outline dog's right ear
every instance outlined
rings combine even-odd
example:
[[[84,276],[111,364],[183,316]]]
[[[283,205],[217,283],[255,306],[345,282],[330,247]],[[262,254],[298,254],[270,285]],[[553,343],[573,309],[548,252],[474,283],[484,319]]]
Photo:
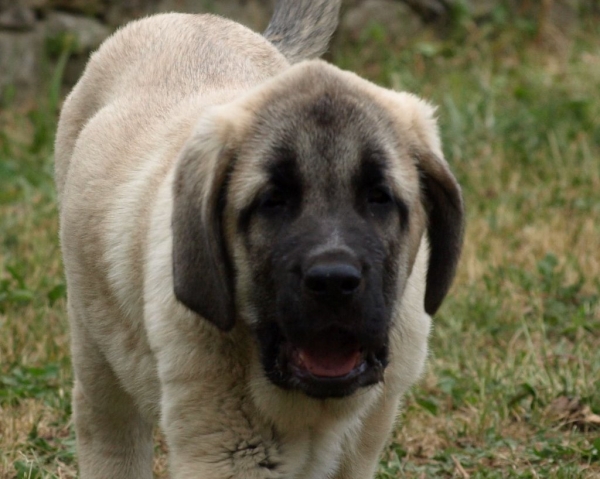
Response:
[[[193,134],[184,147],[178,159],[173,187],[173,206],[172,219],[173,249],[172,253],[173,265],[174,294],[180,302],[224,331],[231,330],[235,321],[235,310],[233,269],[223,233],[222,219],[226,201],[228,177],[235,161],[234,130],[233,123],[224,115],[213,112],[200,120]]]

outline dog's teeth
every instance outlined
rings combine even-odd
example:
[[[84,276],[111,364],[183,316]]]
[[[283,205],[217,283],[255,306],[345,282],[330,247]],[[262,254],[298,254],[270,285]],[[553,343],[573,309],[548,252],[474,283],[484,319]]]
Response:
[[[305,356],[304,352],[300,350],[295,348],[293,351],[292,360],[297,366],[305,368],[306,357]]]

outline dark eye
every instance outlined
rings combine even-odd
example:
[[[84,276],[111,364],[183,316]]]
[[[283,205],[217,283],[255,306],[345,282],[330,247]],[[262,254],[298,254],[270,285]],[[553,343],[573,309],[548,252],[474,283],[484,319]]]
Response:
[[[392,194],[388,188],[383,186],[378,186],[370,189],[367,194],[367,200],[370,205],[387,205],[393,202]]]
[[[266,210],[271,211],[284,208],[288,206],[289,202],[289,197],[281,189],[278,188],[267,191],[263,196],[260,202],[259,206],[262,210]]]

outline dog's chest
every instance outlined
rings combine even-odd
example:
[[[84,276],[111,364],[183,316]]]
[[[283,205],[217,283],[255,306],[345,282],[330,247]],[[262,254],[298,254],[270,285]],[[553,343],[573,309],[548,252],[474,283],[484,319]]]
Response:
[[[245,477],[249,479],[320,479],[333,476],[338,465],[341,449],[339,442],[335,437],[327,437],[321,436],[317,438],[308,436],[299,440],[281,442],[270,440],[255,444],[245,442],[239,445],[238,449],[232,453],[231,458],[234,477]]]

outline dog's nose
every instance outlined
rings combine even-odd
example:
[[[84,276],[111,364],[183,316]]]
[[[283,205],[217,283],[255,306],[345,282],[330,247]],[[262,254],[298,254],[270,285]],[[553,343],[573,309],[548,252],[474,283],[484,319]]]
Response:
[[[326,297],[337,296],[350,296],[358,290],[362,281],[362,275],[360,270],[352,264],[335,262],[337,263],[322,263],[311,266],[305,273],[303,282],[305,290],[313,295]]]

